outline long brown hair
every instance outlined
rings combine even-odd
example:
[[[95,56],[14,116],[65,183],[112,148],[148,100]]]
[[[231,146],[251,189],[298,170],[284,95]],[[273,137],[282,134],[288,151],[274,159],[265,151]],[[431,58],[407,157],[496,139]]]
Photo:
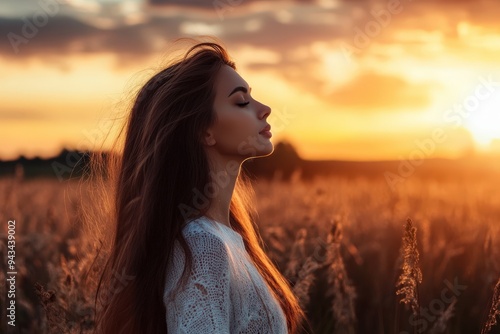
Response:
[[[187,217],[180,207],[193,202],[193,189],[203,189],[211,180],[208,160],[202,144],[202,132],[216,121],[213,107],[215,94],[214,81],[219,70],[224,64],[236,69],[223,46],[215,42],[201,42],[191,47],[183,57],[157,73],[139,90],[121,134],[126,136],[120,150],[115,143],[115,153],[110,155],[103,173],[107,179],[107,185],[111,187],[109,204],[112,227],[105,232],[112,238],[108,246],[109,253],[99,281],[96,296],[96,333],[167,333],[166,314],[163,296],[168,261],[173,251],[174,241],[178,240],[186,254],[186,266],[183,275],[183,283],[191,270],[192,256],[185,239],[180,232]],[[257,232],[254,218],[251,184],[241,172],[238,177],[230,206],[230,222],[232,227],[241,234],[247,251],[281,306],[287,319],[289,333],[298,333],[305,316],[287,282],[262,249],[262,240]],[[206,214],[207,206],[191,212],[190,218],[196,218]]]

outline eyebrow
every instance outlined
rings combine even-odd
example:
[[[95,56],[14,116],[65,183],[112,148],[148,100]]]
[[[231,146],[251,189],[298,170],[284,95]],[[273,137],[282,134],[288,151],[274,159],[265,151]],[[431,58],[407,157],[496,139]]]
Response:
[[[242,86],[237,86],[239,87],[234,88],[228,96],[229,97],[233,94],[239,91],[241,91],[245,93],[249,92],[248,91],[246,87]],[[250,89],[251,91],[251,88]]]

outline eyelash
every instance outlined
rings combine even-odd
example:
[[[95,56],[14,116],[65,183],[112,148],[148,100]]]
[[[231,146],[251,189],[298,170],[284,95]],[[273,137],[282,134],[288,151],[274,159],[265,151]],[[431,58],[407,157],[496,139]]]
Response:
[[[242,103],[237,103],[238,106],[243,107],[249,104],[251,102],[246,102]]]

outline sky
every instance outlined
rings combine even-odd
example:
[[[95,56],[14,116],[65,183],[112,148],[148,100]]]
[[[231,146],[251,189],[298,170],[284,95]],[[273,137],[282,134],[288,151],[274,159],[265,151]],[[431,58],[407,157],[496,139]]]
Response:
[[[500,0],[388,0],[300,0],[290,1],[218,0],[153,0],[149,2],[136,0],[1,0],[0,8],[0,159],[12,159],[21,155],[46,157],[56,154],[64,147],[79,149],[94,149],[104,143],[112,119],[127,113],[135,91],[162,66],[176,38],[206,35],[215,36],[223,42],[237,66],[238,71],[252,88],[252,96],[273,108],[268,120],[273,127],[273,142],[287,141],[293,144],[301,156],[306,159],[381,160],[442,157],[451,158],[500,153]]]

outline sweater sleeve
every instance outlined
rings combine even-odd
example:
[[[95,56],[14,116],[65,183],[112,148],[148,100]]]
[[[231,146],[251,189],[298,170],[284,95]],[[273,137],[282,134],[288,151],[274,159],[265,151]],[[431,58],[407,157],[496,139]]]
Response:
[[[193,255],[193,266],[184,290],[178,291],[166,308],[167,327],[168,333],[179,333],[188,334],[211,333],[230,334],[230,328],[230,264],[228,251],[223,241],[210,233],[195,233],[186,238]]]

